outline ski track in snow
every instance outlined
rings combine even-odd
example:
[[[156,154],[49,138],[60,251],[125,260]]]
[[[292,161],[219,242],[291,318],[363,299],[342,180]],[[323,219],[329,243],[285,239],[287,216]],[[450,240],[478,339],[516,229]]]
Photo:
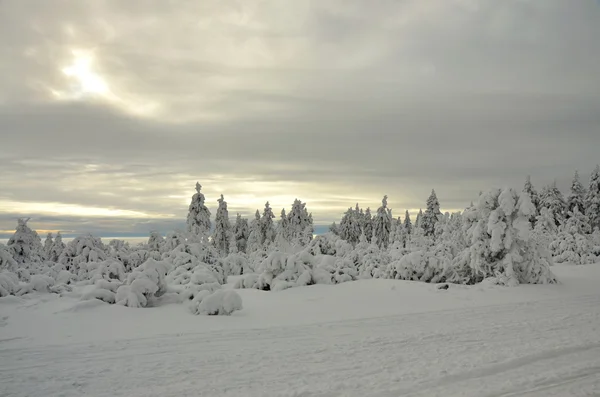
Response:
[[[600,294],[566,297],[536,301],[306,325],[165,335],[136,339],[121,339],[103,342],[11,348],[8,343],[0,343],[0,397],[72,396],[179,396],[276,396],[299,397],[369,396],[380,397],[405,396],[600,396]]]

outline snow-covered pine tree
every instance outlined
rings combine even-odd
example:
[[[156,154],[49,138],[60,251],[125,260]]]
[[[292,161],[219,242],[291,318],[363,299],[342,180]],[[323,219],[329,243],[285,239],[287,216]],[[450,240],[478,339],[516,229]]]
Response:
[[[521,283],[540,284],[555,283],[556,279],[549,269],[550,264],[539,252],[537,242],[531,238],[531,224],[529,219],[535,212],[535,208],[526,192],[519,195],[512,189],[508,188],[503,190],[493,189],[481,195],[475,208],[465,211],[467,233],[470,240],[467,258],[472,273],[469,278],[468,282],[478,282],[488,277],[494,277],[501,283],[507,285],[515,285]]]
[[[257,209],[255,214],[255,218],[251,221],[249,229],[250,231],[247,243],[246,252],[251,253],[259,251],[263,249],[261,238],[262,233],[261,230],[261,218],[259,210]]]
[[[363,226],[362,230],[365,236],[367,242],[370,244],[372,239],[373,233],[373,220],[370,208],[368,206],[364,214],[363,222]]]
[[[250,232],[247,218],[242,218],[241,214],[237,213],[236,221],[233,228],[233,232],[235,239],[237,250],[239,252],[244,253],[246,252],[247,244]]]
[[[524,189],[523,187],[523,192],[527,193],[531,199],[532,204],[533,204],[536,209],[536,215],[539,214],[540,210],[540,199],[538,193],[535,188],[532,184],[530,175],[528,175],[525,182]]]
[[[590,225],[593,231],[596,227],[600,228],[600,165],[597,165],[590,177],[590,181],[588,190],[585,199],[585,213],[589,219]]]
[[[157,231],[153,230],[150,234],[147,245],[149,251],[160,252],[162,252],[162,249],[165,244],[165,240],[163,236]]]
[[[265,248],[269,246],[273,243],[275,239],[276,233],[273,220],[275,217],[270,206],[269,202],[267,201],[264,208],[262,216],[260,219],[261,235],[261,243]]]
[[[409,212],[407,209],[405,213],[404,226],[404,230],[405,234],[410,235],[412,232],[413,227],[412,224]]]
[[[307,211],[306,204],[297,199],[295,199],[290,212],[288,215],[288,222],[289,226],[288,241],[294,244],[298,244],[303,246],[309,243],[312,238],[313,231],[314,233],[312,216]],[[310,240],[306,240],[310,234]]]
[[[426,236],[434,236],[435,232],[435,226],[438,221],[442,215],[439,202],[434,189],[431,193],[427,201],[427,210],[423,213],[421,221],[421,226],[424,230]]]
[[[423,213],[422,209],[420,209],[417,215],[416,220],[414,226],[415,228],[419,228],[423,229],[422,224]]]
[[[555,263],[570,263],[576,265],[592,264],[596,258],[592,253],[593,247],[589,234],[590,230],[587,217],[580,212],[577,207],[574,207],[574,211],[570,213],[568,218],[563,225],[559,226],[559,233],[557,239],[549,245],[553,254]]]
[[[212,241],[219,254],[222,256],[227,256],[230,250],[229,245],[231,238],[232,231],[227,207],[227,203],[224,199],[222,193],[218,201],[218,207],[215,218],[215,227]]]
[[[339,236],[339,227],[335,221],[330,225],[329,229],[330,230],[328,231],[337,236]]]
[[[374,242],[380,249],[382,248],[387,249],[390,239],[389,240],[390,235],[392,219],[391,212],[387,206],[387,200],[388,196],[386,194],[382,200],[382,206],[378,208],[377,213],[373,221],[373,234]]]
[[[53,243],[48,256],[47,260],[51,262],[58,262],[59,258],[65,249],[66,247],[65,243],[62,240],[62,236],[60,232],[61,231],[59,231],[54,239]]]
[[[39,235],[26,224],[30,218],[19,218],[16,230],[7,243],[7,247],[13,258],[19,265],[42,263],[44,259],[44,250]]]
[[[189,208],[189,212],[187,218],[187,231],[192,234],[201,238],[207,238],[211,229],[211,222],[210,218],[211,214],[205,203],[205,197],[201,190],[202,187],[197,181],[196,186],[196,192],[193,196]]]
[[[585,189],[583,185],[580,181],[579,174],[576,170],[571,185],[570,193],[567,199],[567,211],[572,213],[576,207],[581,214],[585,214]]]
[[[547,208],[554,219],[557,226],[563,223],[565,218],[566,203],[563,195],[556,185],[556,181],[554,181],[553,184],[545,186],[542,190],[540,197],[540,208]]]
[[[47,235],[45,240],[43,249],[44,253],[44,259],[49,261],[50,259],[52,246],[54,242],[53,239],[53,234],[49,232]]]
[[[277,236],[288,242],[290,241],[290,224],[285,209],[282,209],[279,220],[276,227],[276,232]]]
[[[551,249],[550,248],[550,244],[557,239],[557,235],[558,229],[555,223],[553,216],[547,208],[541,208],[541,213],[536,217],[536,221],[535,226],[532,233],[532,238],[536,240],[540,246],[547,250]]]
[[[355,215],[355,211],[350,207],[345,213],[340,223],[339,228],[339,234],[341,238],[354,246],[359,242],[361,231],[360,225]]]

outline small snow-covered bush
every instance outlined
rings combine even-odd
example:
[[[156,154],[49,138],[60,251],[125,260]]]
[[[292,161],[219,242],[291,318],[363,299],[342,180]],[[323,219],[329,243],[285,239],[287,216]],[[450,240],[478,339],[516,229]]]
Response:
[[[24,285],[18,290],[16,294],[20,296],[23,295],[34,292],[46,293],[51,292],[50,289],[54,284],[55,280],[49,276],[37,274],[38,275],[32,275],[29,283]]]
[[[0,297],[3,297],[14,294],[18,291],[19,287],[19,279],[17,275],[13,273],[9,272],[0,272]]]
[[[126,275],[124,265],[120,262],[114,259],[109,259],[104,261],[83,263],[80,266],[78,276],[80,281],[89,281],[94,284],[98,280],[124,280]]]
[[[121,282],[114,280],[108,280],[100,279],[95,282],[95,288],[90,291],[86,293],[82,296],[82,300],[98,299],[111,304],[116,303],[116,293],[118,289],[122,284]]]
[[[214,315],[229,315],[235,311],[240,310],[243,308],[242,300],[239,294],[232,290],[218,290],[212,293],[208,291],[203,291],[196,296],[190,303],[188,307],[193,314]]]
[[[337,284],[356,280],[359,274],[355,264],[350,259],[337,257],[329,255],[323,255],[315,257],[316,263],[313,276],[317,284]]]
[[[150,303],[153,298],[158,297],[165,293],[167,288],[165,280],[169,267],[169,265],[165,262],[150,259],[143,264],[135,269],[127,278],[127,284],[119,287],[116,293],[116,303],[122,305],[130,307],[145,307]]]

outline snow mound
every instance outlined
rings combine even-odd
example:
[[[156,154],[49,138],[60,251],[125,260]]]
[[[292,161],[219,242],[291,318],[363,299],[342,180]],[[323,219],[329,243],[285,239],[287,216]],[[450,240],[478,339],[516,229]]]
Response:
[[[32,276],[30,282],[24,285],[18,290],[16,294],[20,296],[23,295],[34,292],[47,293],[51,292],[50,288],[55,284],[55,280],[51,276],[37,274]]]
[[[189,309],[193,314],[212,315],[229,315],[235,311],[243,309],[242,299],[238,293],[232,290],[218,290],[212,293],[208,291],[202,291],[190,302]]]

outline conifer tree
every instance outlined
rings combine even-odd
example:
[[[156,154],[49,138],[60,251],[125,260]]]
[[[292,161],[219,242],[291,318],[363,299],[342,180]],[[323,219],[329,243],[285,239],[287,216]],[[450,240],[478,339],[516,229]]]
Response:
[[[524,186],[523,191],[524,192],[529,195],[530,198],[532,203],[536,209],[536,214],[539,214],[540,208],[540,199],[538,193],[535,188],[532,184],[530,175],[528,175]]]
[[[407,235],[410,235],[412,232],[412,227],[413,229],[412,223],[410,217],[409,211],[407,209],[405,213],[404,226],[404,230]]]
[[[391,211],[387,207],[387,196],[386,194],[382,200],[382,206],[378,208],[377,213],[373,222],[373,234],[374,242],[380,249],[383,248],[387,249],[390,239],[391,224],[392,222]]]
[[[192,234],[199,237],[204,238],[209,235],[211,228],[210,212],[205,203],[205,197],[201,190],[202,187],[197,181],[196,186],[196,192],[193,196],[189,207],[189,211],[187,219],[187,231]]]
[[[273,221],[275,217],[270,206],[269,202],[267,201],[264,208],[262,216],[260,219],[261,235],[261,242],[264,247],[268,247],[272,243],[274,242],[276,234]]]
[[[245,253],[246,251],[250,232],[247,218],[243,218],[238,212],[236,219],[233,230],[233,235],[234,233],[236,243],[237,251]]]
[[[339,228],[339,234],[341,238],[354,246],[359,242],[361,231],[360,225],[355,215],[355,211],[350,207],[345,213],[340,223]]]
[[[540,208],[548,208],[549,212],[553,217],[557,226],[563,223],[565,218],[566,203],[563,195],[557,187],[555,180],[554,183],[543,188],[542,192],[540,195]]]
[[[232,233],[227,206],[227,203],[224,199],[222,193],[218,201],[218,207],[215,219],[215,228],[212,241],[219,254],[222,256],[227,256],[230,250],[229,245]]]
[[[366,241],[370,244],[372,240],[373,234],[373,220],[371,212],[370,207],[368,207],[365,212],[363,220],[363,230],[362,230],[365,236]]]
[[[421,226],[424,230],[426,236],[434,236],[435,232],[435,226],[438,221],[442,215],[440,209],[440,205],[434,190],[433,190],[427,201],[427,210],[423,213],[421,221]]]
[[[578,172],[576,171],[572,180],[570,193],[567,200],[567,212],[573,212],[576,208],[581,214],[585,213],[585,189],[580,180]]]
[[[600,165],[598,165],[591,174],[589,186],[585,199],[585,213],[589,220],[592,231],[596,228],[600,228]]]

